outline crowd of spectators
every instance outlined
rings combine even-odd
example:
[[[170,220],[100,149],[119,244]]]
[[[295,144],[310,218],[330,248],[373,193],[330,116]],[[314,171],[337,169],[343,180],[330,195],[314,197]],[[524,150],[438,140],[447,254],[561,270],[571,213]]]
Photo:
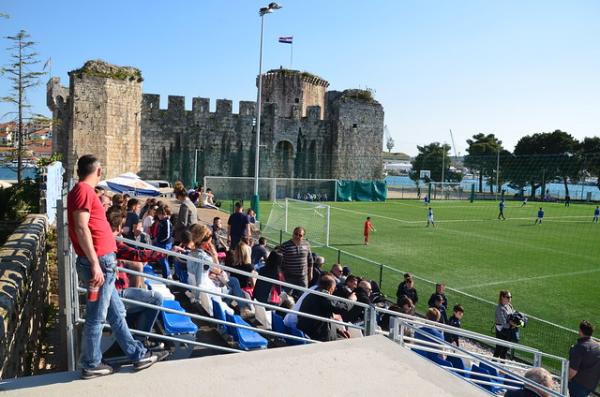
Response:
[[[114,234],[191,256],[191,260],[171,259],[155,252],[137,249],[122,243],[117,243],[118,266],[140,271],[145,263],[155,263],[165,278],[175,278],[185,283],[234,296],[230,299],[215,299],[227,313],[237,312],[247,319],[252,319],[254,311],[251,305],[234,298],[245,298],[293,309],[299,312],[334,320],[330,322],[291,313],[284,315],[285,326],[299,329],[312,339],[326,341],[352,337],[352,330],[341,323],[361,324],[365,321],[363,305],[379,305],[393,312],[414,315],[419,299],[413,276],[407,272],[397,289],[395,303],[386,300],[375,281],[352,274],[350,268],[334,262],[326,271],[326,259],[312,252],[304,227],[295,227],[291,238],[269,251],[264,237],[254,238],[255,215],[251,208],[245,212],[242,204],[237,202],[224,227],[221,217],[214,217],[211,225],[199,224],[195,201],[201,203],[201,207],[212,208],[213,196],[211,191],[196,190],[198,197],[185,190],[181,183],[176,183],[174,191],[175,197],[179,203],[179,211],[173,226],[169,205],[151,198],[142,205],[138,199],[115,193],[110,200],[104,192],[97,192]],[[571,351],[570,387],[572,396],[581,396],[595,388],[600,378],[600,347],[590,339],[593,331],[591,324],[583,321],[580,327],[580,338]],[[444,284],[437,283],[427,302],[426,319],[459,328],[466,309],[460,304],[451,305],[452,313],[448,313],[449,304]],[[510,291],[502,290],[499,294],[494,327],[497,338],[517,343],[520,324],[514,318]],[[119,274],[117,289],[122,296],[158,305],[163,301],[161,296],[146,289],[140,278]],[[156,310],[126,305],[127,322],[137,329],[150,331],[157,316]],[[416,332],[406,327],[405,334],[426,342],[434,341],[431,336],[459,346],[459,337],[451,332],[444,332],[426,325]],[[543,385],[547,380],[544,373],[529,371],[527,376]],[[521,391],[508,393],[512,396],[544,394],[533,388],[526,388]],[[493,357],[507,358],[508,347],[497,345]],[[200,301],[199,293],[191,288],[186,294],[192,303]],[[256,275],[285,282],[292,286],[282,287],[263,279],[256,279]],[[377,319],[382,330],[388,330],[389,314]],[[250,275],[224,271],[219,264],[246,272]],[[421,351],[423,355],[432,358],[444,358],[437,353]],[[151,347],[153,343],[145,338],[137,338],[146,346]],[[321,293],[317,294],[306,292],[307,288]],[[337,300],[326,295],[344,299]]]

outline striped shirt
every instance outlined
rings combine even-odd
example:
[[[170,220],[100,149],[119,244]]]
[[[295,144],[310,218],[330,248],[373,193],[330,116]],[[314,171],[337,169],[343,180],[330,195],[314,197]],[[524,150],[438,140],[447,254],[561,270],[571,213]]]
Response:
[[[302,240],[298,246],[291,239],[281,245],[280,252],[283,256],[283,262],[281,268],[285,278],[286,282],[304,287],[308,287],[308,268],[313,266],[313,259],[309,243],[305,240]]]

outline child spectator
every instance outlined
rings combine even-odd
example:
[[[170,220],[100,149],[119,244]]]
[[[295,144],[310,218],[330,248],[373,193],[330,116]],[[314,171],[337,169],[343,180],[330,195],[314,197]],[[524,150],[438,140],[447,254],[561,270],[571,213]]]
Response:
[[[135,198],[131,198],[127,203],[127,213],[124,227],[123,228],[123,235],[127,238],[133,239],[133,232],[140,220],[138,213],[140,208],[139,200]]]
[[[158,207],[156,206],[152,206],[146,210],[142,221],[142,225],[144,233],[145,233],[152,237],[152,235],[151,230],[155,220],[156,211]]]
[[[182,235],[182,240],[178,246],[174,246],[173,250],[184,255],[190,255],[191,251],[193,250],[194,246],[192,239],[192,235],[190,231],[186,230]],[[174,260],[174,271],[177,279],[183,283],[188,283],[187,262],[186,260],[175,257]]]
[[[456,327],[461,329],[461,320],[464,314],[464,309],[459,303],[453,307],[453,314],[448,321],[448,325]],[[459,337],[454,334],[446,332],[444,336],[446,341],[449,343],[452,343],[459,347]]]
[[[170,218],[171,213],[168,207],[160,207],[157,210],[157,215],[159,220],[156,240],[154,245],[167,250],[171,250],[173,245],[173,230]],[[168,258],[164,258],[161,262],[162,268],[162,276],[166,278],[171,279],[169,263]]]
[[[437,294],[434,299],[434,305],[433,307],[437,309],[440,313],[440,317],[439,322],[443,324],[447,324],[448,323],[448,319],[446,309],[447,308],[443,305],[444,299],[443,295]]]
[[[418,296],[417,291],[414,286],[414,281],[410,273],[404,273],[404,281],[399,284],[396,295],[397,297],[397,303],[400,304],[402,297],[407,297],[416,305],[418,302]]]

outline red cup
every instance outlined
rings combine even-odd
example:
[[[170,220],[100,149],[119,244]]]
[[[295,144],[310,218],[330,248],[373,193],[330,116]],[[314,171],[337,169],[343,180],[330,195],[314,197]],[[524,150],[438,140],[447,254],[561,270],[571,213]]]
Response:
[[[95,302],[98,300],[99,294],[99,287],[94,285],[91,285],[91,283],[88,287],[88,294],[87,298],[89,302]]]

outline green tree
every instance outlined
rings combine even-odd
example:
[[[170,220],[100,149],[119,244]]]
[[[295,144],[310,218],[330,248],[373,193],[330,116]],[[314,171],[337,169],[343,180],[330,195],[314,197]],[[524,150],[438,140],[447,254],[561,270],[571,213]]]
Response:
[[[421,169],[431,171],[431,180],[442,182],[442,163],[444,166],[444,181],[449,181],[452,177],[452,173],[449,172],[450,162],[449,152],[450,150],[450,146],[446,144],[441,144],[438,142],[434,142],[424,146],[417,146],[419,153],[412,162],[412,172],[410,176],[413,180],[419,179]]]
[[[479,192],[483,192],[483,180],[484,176],[490,177],[495,174],[497,165],[497,159],[498,151],[503,149],[502,146],[502,142],[493,134],[487,134],[479,133],[466,141],[468,145],[467,152],[464,162],[465,166],[478,171],[479,175]],[[493,184],[490,182],[490,192],[493,192]]]
[[[581,177],[589,176],[593,176],[597,177],[597,185],[600,190],[600,137],[587,137],[581,142],[580,149],[580,153],[582,165],[582,173]]]
[[[4,37],[13,43],[8,49],[10,53],[10,60],[8,64],[0,70],[1,74],[6,76],[11,83],[9,95],[1,98],[2,102],[7,102],[13,104],[17,110],[6,114],[16,115],[17,129],[17,182],[21,184],[22,178],[23,161],[24,127],[24,120],[31,119],[31,115],[27,114],[30,106],[27,102],[26,96],[27,90],[39,84],[40,78],[47,72],[31,70],[35,65],[39,64],[38,55],[33,49],[36,43],[29,40],[30,36],[22,29],[17,35]]]
[[[565,194],[569,196],[568,180],[579,178],[581,166],[581,157],[579,153],[579,142],[569,134],[559,130],[549,133],[538,133],[522,137],[515,147],[514,153],[515,157],[507,170],[508,178],[513,182],[522,183],[526,181],[531,185],[533,198],[537,188],[541,187],[544,195],[546,183],[556,178],[561,178],[565,187]]]

